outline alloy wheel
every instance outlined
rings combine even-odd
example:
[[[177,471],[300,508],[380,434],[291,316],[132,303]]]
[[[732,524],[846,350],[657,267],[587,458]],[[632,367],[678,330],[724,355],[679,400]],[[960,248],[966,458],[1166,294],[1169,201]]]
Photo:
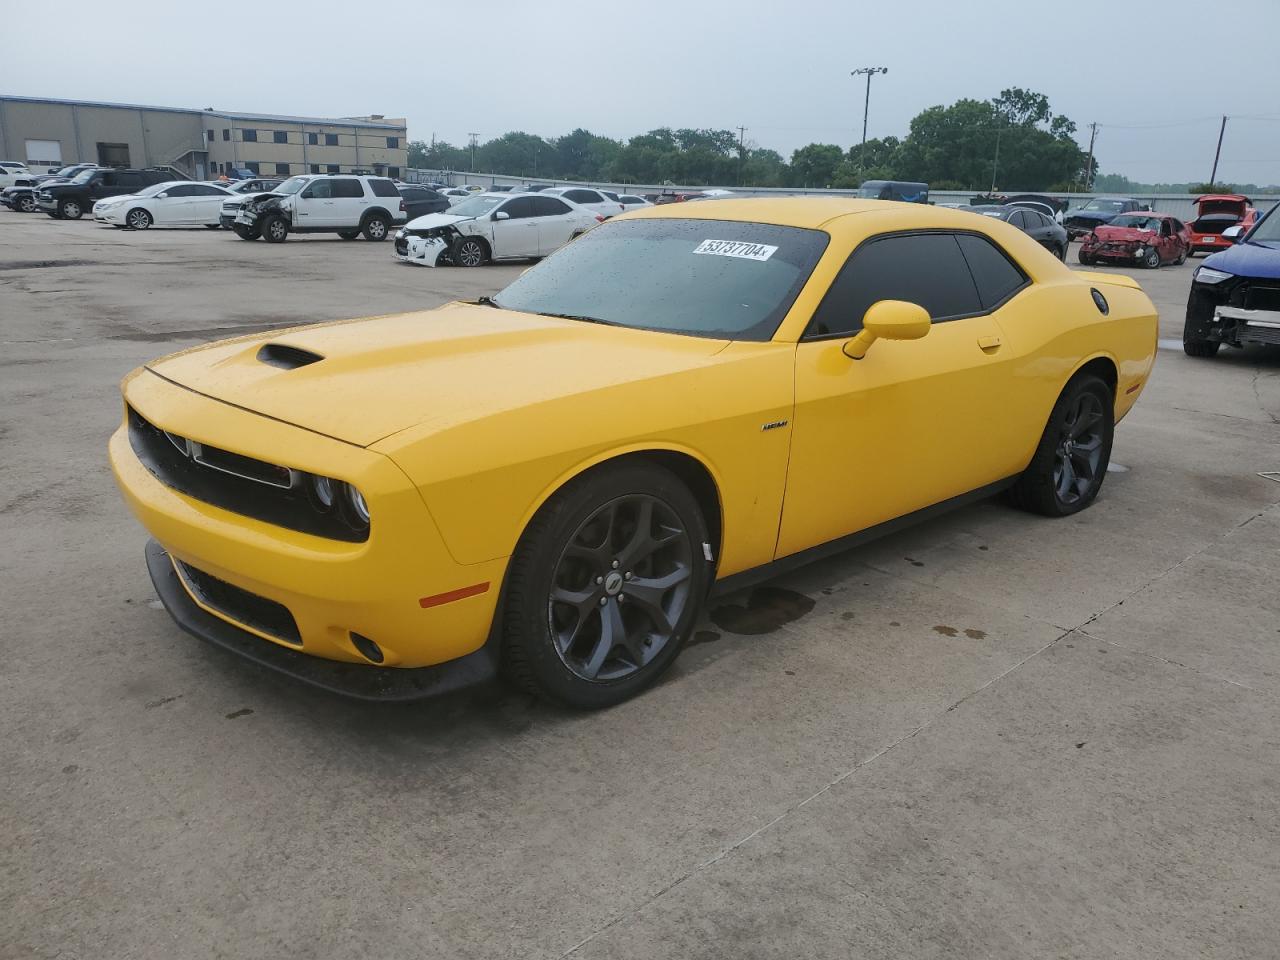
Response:
[[[479,266],[483,260],[483,251],[479,243],[475,241],[466,241],[459,247],[459,259],[462,265],[468,267],[472,267]]]
[[[1099,475],[1103,449],[1103,405],[1093,392],[1081,392],[1067,410],[1061,427],[1055,454],[1053,478],[1058,500],[1065,505],[1072,505],[1084,497]]]
[[[285,224],[281,220],[277,219],[271,222],[268,227],[269,236],[274,240],[278,240],[284,237],[286,230]]]
[[[368,222],[367,227],[368,234],[371,239],[380,240],[385,236],[387,228],[385,222],[379,219],[373,219]]]
[[[128,217],[128,223],[131,228],[141,230],[147,229],[151,224],[151,218],[144,210],[133,210]]]
[[[567,542],[554,569],[547,605],[548,624],[553,645],[563,664],[575,675],[590,682],[616,681],[632,675],[650,663],[675,637],[677,625],[692,601],[693,547],[691,537],[670,505],[655,496],[634,493],[605,503],[584,520]]]
[[[64,203],[61,211],[64,218],[71,219],[78,219],[81,214],[81,210],[79,204],[73,201]]]
[[[19,207],[21,211],[29,213],[34,211],[36,208],[36,203],[33,197],[24,197],[19,200]]]

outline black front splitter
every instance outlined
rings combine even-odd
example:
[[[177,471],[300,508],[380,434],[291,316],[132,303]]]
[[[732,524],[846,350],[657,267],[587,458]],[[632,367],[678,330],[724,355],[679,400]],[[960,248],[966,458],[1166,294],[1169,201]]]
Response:
[[[449,693],[492,679],[496,674],[496,660],[489,645],[463,657],[435,666],[416,668],[392,668],[328,660],[285,648],[261,638],[208,613],[195,603],[180,582],[169,555],[160,544],[153,540],[148,542],[145,552],[148,570],[159,598],[167,611],[184,631],[265,668],[287,675],[298,681],[344,696],[367,701],[396,702],[420,700]]]

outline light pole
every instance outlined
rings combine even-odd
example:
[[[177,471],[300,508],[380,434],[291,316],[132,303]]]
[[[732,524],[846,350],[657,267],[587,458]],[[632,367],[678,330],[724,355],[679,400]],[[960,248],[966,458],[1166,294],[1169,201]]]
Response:
[[[864,103],[864,120],[859,158],[859,173],[865,169],[865,145],[867,137],[867,129],[869,110],[869,103],[870,83],[873,75],[879,73],[887,74],[887,67],[863,67],[851,71],[851,76],[866,75],[866,91]]]

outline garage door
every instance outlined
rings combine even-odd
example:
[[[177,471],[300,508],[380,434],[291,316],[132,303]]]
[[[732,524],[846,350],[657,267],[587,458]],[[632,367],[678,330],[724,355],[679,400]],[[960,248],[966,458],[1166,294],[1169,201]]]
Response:
[[[44,172],[54,172],[63,165],[60,141],[25,140],[27,166],[33,173]]]

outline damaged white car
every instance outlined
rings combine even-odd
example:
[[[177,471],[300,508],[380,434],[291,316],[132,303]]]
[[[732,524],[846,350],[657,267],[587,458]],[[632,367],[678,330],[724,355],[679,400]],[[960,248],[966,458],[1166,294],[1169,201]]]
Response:
[[[454,265],[472,267],[494,261],[538,258],[546,256],[603,220],[603,216],[562,198],[537,194],[481,193],[460,202],[445,212],[427,215],[408,222],[395,236],[395,254],[399,260],[422,266]]]

